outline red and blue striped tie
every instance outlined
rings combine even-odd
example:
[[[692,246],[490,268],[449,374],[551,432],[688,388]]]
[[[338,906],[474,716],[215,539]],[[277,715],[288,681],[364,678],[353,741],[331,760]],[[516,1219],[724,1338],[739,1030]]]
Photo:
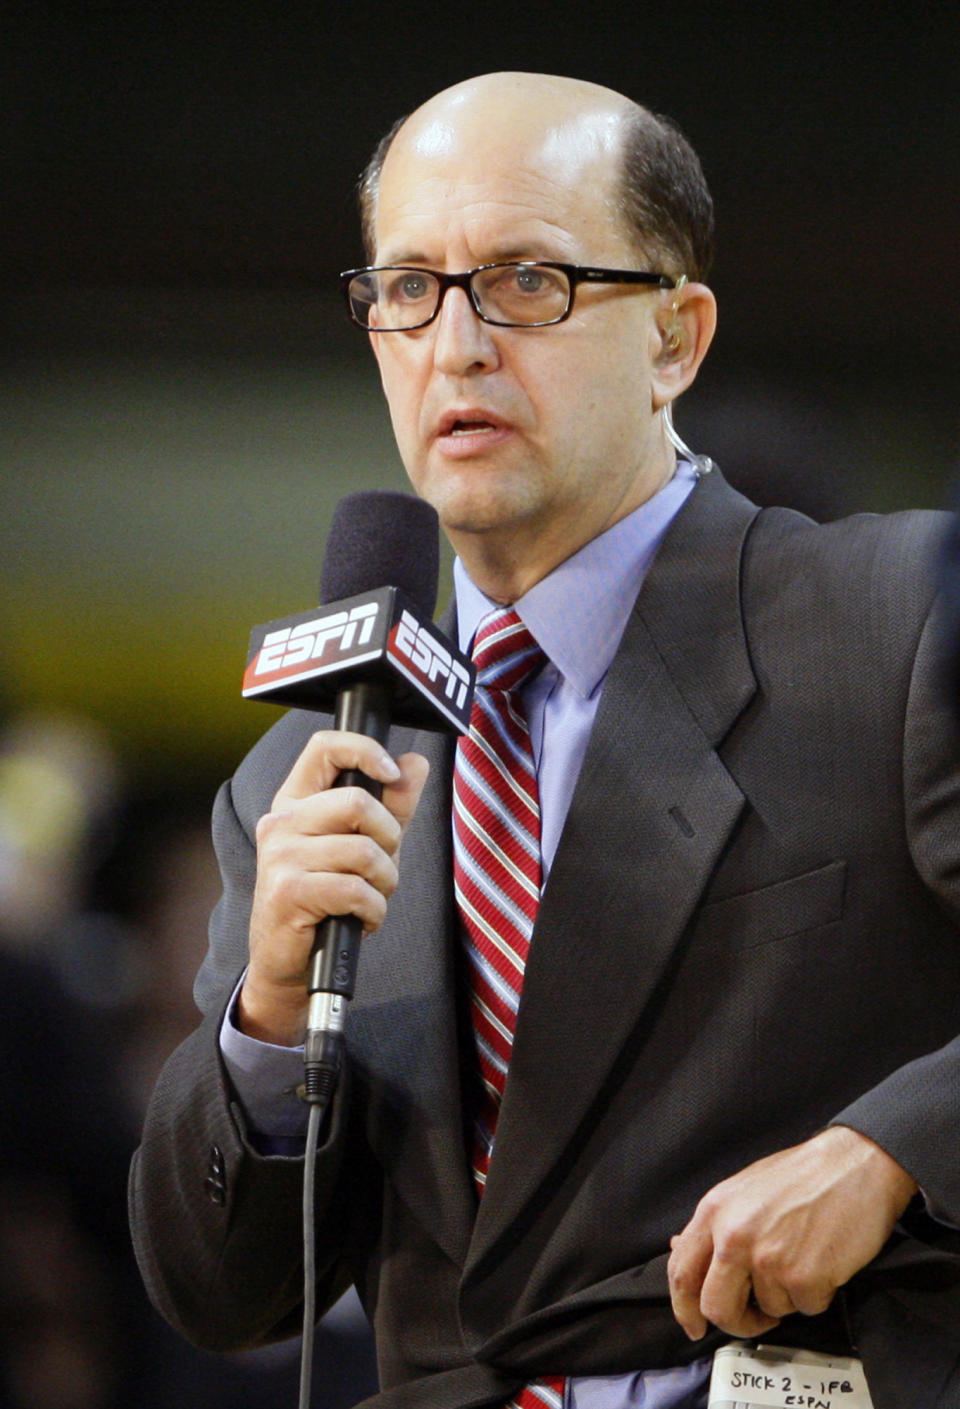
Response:
[[[483,1089],[474,1135],[472,1168],[479,1195],[483,1194],[508,1069],[529,944],[538,906],[541,880],[539,795],[528,727],[517,692],[545,662],[546,656],[512,608],[501,608],[484,618],[476,634],[473,655],[478,677],[468,734],[460,738],[454,777],[454,873],[457,901],[468,938],[473,1021]],[[565,1382],[561,1377],[540,1380],[526,1386],[505,1409],[562,1409]]]

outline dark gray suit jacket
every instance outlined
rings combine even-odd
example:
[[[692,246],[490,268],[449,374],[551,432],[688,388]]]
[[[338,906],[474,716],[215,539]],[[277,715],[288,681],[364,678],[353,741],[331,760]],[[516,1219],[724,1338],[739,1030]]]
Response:
[[[643,588],[608,677],[581,776],[538,916],[495,1153],[482,1206],[477,1212],[464,1149],[473,1088],[451,893],[449,743],[397,731],[396,752],[415,746],[431,758],[431,781],[403,847],[401,884],[382,930],[365,941],[348,1030],[350,1062],[318,1171],[322,1296],[332,1298],[353,1279],[375,1320],[384,1390],[378,1406],[494,1404],[535,1373],[609,1373],[679,1363],[720,1342],[718,1335],[691,1346],[670,1317],[664,1273],[669,1240],[716,1181],[838,1119],[870,1135],[908,1168],[943,1218],[960,1225],[960,757],[955,723],[936,688],[931,561],[939,521],[932,515],[865,516],[820,528],[788,510],[758,511],[714,473],[701,481],[672,526]],[[244,962],[256,823],[317,720],[293,711],[259,743],[219,799],[214,826],[226,883],[197,990],[206,1021],[170,1060],[158,1085],[132,1175],[132,1220],[144,1277],[160,1309],[191,1338],[222,1349],[296,1331],[300,1312],[300,1162],[256,1155],[218,1060],[217,1032],[225,1001]],[[960,1405],[960,1238],[917,1207],[823,1318],[790,1318],[773,1338],[837,1349],[854,1342],[864,1358],[877,1409]],[[207,1171],[214,1146],[223,1172]]]

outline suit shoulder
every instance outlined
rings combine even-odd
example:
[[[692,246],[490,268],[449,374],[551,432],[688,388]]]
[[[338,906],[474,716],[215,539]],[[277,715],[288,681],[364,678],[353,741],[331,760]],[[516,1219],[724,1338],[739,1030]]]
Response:
[[[231,786],[233,806],[240,821],[251,834],[259,817],[269,810],[273,797],[313,733],[332,724],[330,716],[303,710],[291,709],[280,718],[257,742],[242,761],[233,777]]]
[[[852,606],[869,600],[897,602],[901,613],[927,612],[935,592],[938,558],[950,516],[937,510],[907,510],[889,514],[862,513],[821,525],[790,509],[764,509],[755,518],[745,551],[745,582],[766,587],[772,583],[779,592],[827,594],[828,601],[832,592],[849,594]]]
[[[791,659],[804,659],[808,671],[819,671],[829,681],[852,672],[864,679],[883,678],[886,690],[906,691],[937,593],[939,552],[949,515],[937,511],[915,510],[886,515],[862,514],[821,525],[789,510],[763,510],[754,521],[742,559],[741,600],[750,652],[756,666],[782,656],[787,642]]]

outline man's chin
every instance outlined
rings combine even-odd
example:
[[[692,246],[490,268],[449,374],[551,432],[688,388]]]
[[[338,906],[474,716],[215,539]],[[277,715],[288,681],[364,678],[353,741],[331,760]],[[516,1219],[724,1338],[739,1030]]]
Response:
[[[449,537],[455,535],[472,537],[507,535],[522,524],[527,515],[520,511],[520,506],[498,503],[456,503],[435,505],[442,527]]]
[[[425,478],[414,487],[436,510],[442,526],[447,534],[480,535],[508,531],[527,519],[535,509],[529,485],[508,482],[502,475],[492,476],[476,469],[463,475],[444,474]]]

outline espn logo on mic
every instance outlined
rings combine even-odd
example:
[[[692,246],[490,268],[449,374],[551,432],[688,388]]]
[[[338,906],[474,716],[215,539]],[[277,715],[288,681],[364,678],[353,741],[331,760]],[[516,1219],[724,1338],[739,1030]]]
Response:
[[[388,587],[253,628],[242,691],[244,697],[317,710],[332,709],[345,675],[387,682],[392,693],[394,722],[436,729],[439,715],[444,727],[460,734],[468,729],[475,670],[470,660],[454,650],[400,589]]]
[[[263,684],[273,683],[290,678],[299,678],[301,673],[298,668],[314,661],[344,659],[355,647],[360,648],[369,645],[379,608],[377,603],[364,603],[348,612],[338,611],[266,632],[251,674]],[[246,689],[246,676],[244,694],[252,693]]]

